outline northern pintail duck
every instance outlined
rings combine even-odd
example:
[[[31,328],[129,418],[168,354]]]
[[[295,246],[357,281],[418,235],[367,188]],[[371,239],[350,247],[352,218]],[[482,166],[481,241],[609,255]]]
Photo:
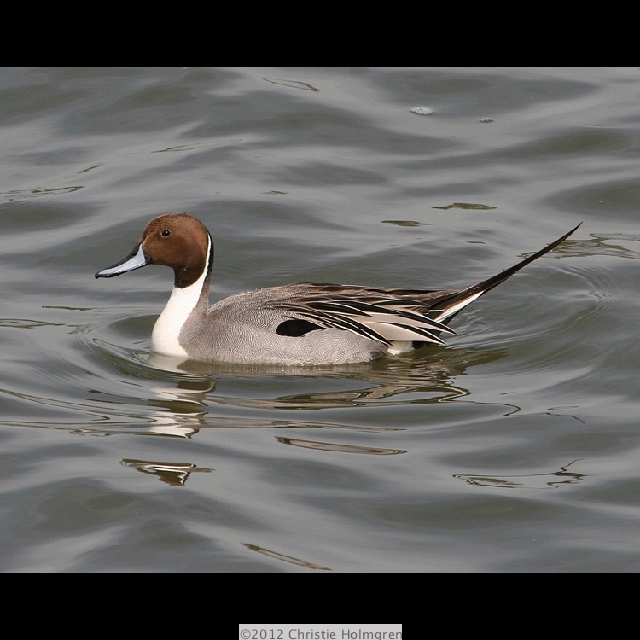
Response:
[[[208,302],[213,258],[212,238],[204,224],[187,213],[168,213],[154,218],[147,224],[140,241],[129,255],[119,262],[96,273],[96,278],[117,276],[149,264],[166,265],[174,270],[174,284],[171,297],[155,324],[151,338],[152,351],[185,358],[233,363],[300,365],[342,364],[362,362],[412,349],[427,343],[444,344],[440,334],[456,334],[446,325],[458,312],[473,301],[561,243],[577,229],[579,225],[549,245],[513,266],[490,278],[467,288],[446,290],[419,290],[305,282],[257,289],[228,297],[210,306]]]

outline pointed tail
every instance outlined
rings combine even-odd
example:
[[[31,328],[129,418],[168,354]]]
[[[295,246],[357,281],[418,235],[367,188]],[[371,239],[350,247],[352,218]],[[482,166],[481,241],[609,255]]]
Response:
[[[563,236],[548,245],[515,265],[484,281],[465,289],[439,304],[440,312],[434,319],[440,322],[447,322],[462,309],[480,296],[503,282],[527,265],[552,250],[563,242],[577,230],[581,226],[581,222]]]

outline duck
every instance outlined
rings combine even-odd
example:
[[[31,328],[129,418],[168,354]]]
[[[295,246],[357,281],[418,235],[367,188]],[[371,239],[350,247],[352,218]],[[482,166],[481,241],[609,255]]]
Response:
[[[582,222],[553,242],[502,272],[469,287],[454,289],[410,289],[309,282],[264,287],[231,295],[209,306],[209,294],[214,252],[212,237],[204,223],[188,213],[174,212],[156,216],[148,222],[138,243],[124,259],[95,273],[95,278],[110,278],[150,265],[166,265],[174,271],[174,283],[169,300],[155,323],[151,337],[151,350],[156,353],[186,359],[239,364],[303,365],[334,365],[366,362],[412,350],[430,344],[445,345],[444,336],[458,335],[447,325],[461,310],[535,260],[557,247],[579,228]]]

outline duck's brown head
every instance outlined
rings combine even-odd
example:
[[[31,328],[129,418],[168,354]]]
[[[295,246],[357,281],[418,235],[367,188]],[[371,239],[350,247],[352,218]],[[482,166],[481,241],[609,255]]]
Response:
[[[186,213],[168,213],[153,218],[145,228],[141,240],[134,248],[132,252],[119,262],[96,273],[95,278],[119,276],[123,273],[137,269],[149,264],[164,265],[171,267],[175,273],[174,286],[180,288],[187,287],[195,282],[206,271],[211,269],[213,248],[207,228],[196,218]]]

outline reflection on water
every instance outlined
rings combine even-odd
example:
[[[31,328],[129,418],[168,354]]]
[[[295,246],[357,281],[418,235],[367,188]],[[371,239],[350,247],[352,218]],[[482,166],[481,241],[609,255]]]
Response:
[[[269,410],[312,410],[451,402],[469,394],[467,390],[455,384],[455,380],[471,365],[497,360],[505,355],[505,349],[476,349],[447,350],[437,354],[435,349],[426,354],[416,354],[356,365],[312,367],[286,367],[270,365],[240,365],[184,360],[153,353],[147,358],[151,369],[143,370],[135,363],[135,371],[143,378],[150,378],[155,370],[160,374],[173,373],[177,375],[169,385],[150,384],[148,389],[153,395],[145,402],[158,410],[145,413],[146,424],[141,433],[189,438],[203,428],[286,428],[339,429],[374,432],[401,430],[405,427],[387,427],[359,426],[307,420],[272,420],[261,418],[216,415],[214,405]],[[291,377],[312,378],[315,382],[325,380],[356,382],[358,387],[335,391],[304,393],[266,397],[251,396],[245,389],[237,397],[216,392],[217,381],[230,376],[235,379],[264,381],[270,375],[276,382]],[[394,455],[405,451],[385,448],[277,437],[279,443],[318,450],[381,455]],[[132,400],[104,393],[98,402],[129,404]]]
[[[165,411],[156,415],[157,423],[149,428],[150,433],[189,436],[204,427],[243,428],[249,427],[358,429],[371,431],[399,429],[403,427],[366,428],[301,420],[283,421],[271,421],[263,419],[217,417],[205,404],[226,405],[267,410],[318,410],[354,407],[441,403],[458,399],[467,395],[467,390],[454,384],[456,376],[462,375],[467,366],[495,360],[504,356],[504,350],[498,349],[477,351],[469,349],[457,352],[449,351],[439,356],[414,355],[355,365],[312,367],[288,367],[269,365],[238,365],[184,360],[151,353],[148,362],[153,368],[195,376],[194,386],[190,386],[189,378],[182,377],[175,387],[150,387],[156,397],[149,400],[150,405],[162,407]],[[256,378],[261,380],[266,376],[294,376],[311,377],[315,380],[345,380],[359,382],[358,388],[323,392],[301,393],[271,397],[253,397],[245,392],[237,396],[223,395],[215,391],[216,377],[231,376],[247,379]],[[285,438],[277,438],[280,443],[321,450],[388,455],[404,452],[397,450]],[[200,376],[210,375],[211,384],[203,388]]]
[[[291,88],[310,91],[316,92],[320,90],[308,83],[293,80],[279,79],[275,79],[264,77],[263,79],[268,82],[274,84],[278,84],[286,86]]]
[[[563,466],[557,471],[547,473],[529,474],[505,475],[495,476],[475,474],[454,474],[453,477],[466,481],[469,485],[476,486],[512,488],[535,488],[540,489],[557,488],[561,485],[572,484],[578,483],[586,477],[585,474],[567,471],[569,467],[581,459],[576,459]]]
[[[321,570],[325,570],[327,571],[332,570],[328,567],[322,566],[290,556],[286,555],[252,544],[244,543],[244,546],[248,549],[283,562],[310,569]]]
[[[390,406],[400,404],[427,404],[451,401],[468,395],[468,391],[454,383],[455,378],[463,374],[467,367],[494,361],[506,356],[507,348],[443,350],[428,347],[413,354],[360,364],[300,367],[272,365],[241,365],[183,360],[157,354],[150,354],[148,364],[163,371],[183,372],[198,375],[207,374],[213,376],[232,375],[246,378],[272,375],[355,380],[363,383],[361,387],[335,392],[319,392],[279,396],[274,398],[238,397],[224,396],[213,392],[213,384],[208,399],[220,405],[229,404],[237,406],[272,409],[323,409],[365,406],[369,404],[377,406]]]
[[[200,472],[209,473],[214,469],[198,467],[194,464],[190,463],[158,462],[129,459],[124,459],[120,462],[125,466],[133,468],[142,473],[156,475],[162,481],[172,486],[184,486],[191,473]]]
[[[78,420],[36,422],[23,420],[18,425],[62,429],[84,435],[107,435],[119,433],[133,433],[188,438],[204,428],[307,428],[340,429],[375,432],[399,430],[405,427],[362,426],[304,419],[267,419],[264,415],[240,417],[216,413],[215,407],[231,406],[271,411],[292,410],[300,411],[444,403],[467,397],[468,391],[456,382],[468,367],[497,360],[507,355],[507,348],[459,349],[426,348],[411,354],[355,365],[316,367],[298,367],[233,365],[185,360],[151,354],[146,363],[144,354],[94,339],[89,346],[95,355],[132,381],[128,385],[117,385],[117,390],[88,389],[89,397],[83,402],[27,394],[6,390],[0,392],[24,401],[60,408],[78,415]],[[263,395],[268,388],[288,388],[305,380],[312,380],[317,390],[323,380],[343,388],[335,390]],[[218,392],[216,388],[220,381],[231,381],[242,386],[237,396]],[[338,444],[324,445],[318,442],[305,446],[362,453],[367,449]],[[251,395],[252,380],[257,381],[261,396]],[[391,452],[381,448],[377,454]]]
[[[0,197],[10,202],[14,201],[39,197],[46,197],[54,195],[65,195],[83,188],[83,185],[74,186],[59,188],[43,188],[19,189],[0,192]]]
[[[302,448],[325,451],[366,454],[371,455],[395,455],[405,453],[407,451],[353,445],[329,443],[293,438],[289,438],[279,437],[275,439],[282,444],[297,446]]]
[[[498,207],[481,204],[458,202],[453,203],[445,206],[433,206],[432,208],[436,209],[449,210],[447,209],[457,208],[465,210],[490,210],[495,209]]]
[[[622,258],[633,259],[638,259],[640,256],[637,250],[629,249],[628,246],[624,246],[620,243],[640,242],[640,236],[627,234],[617,234],[601,235],[591,234],[592,240],[584,241],[581,244],[585,251],[582,255],[609,255]]]
[[[17,329],[30,329],[49,326],[63,326],[63,323],[53,323],[35,320],[15,318],[0,318],[0,327],[5,327]]]
[[[605,255],[629,259],[638,259],[640,256],[637,249],[629,248],[629,243],[640,242],[640,236],[632,234],[628,234],[616,233],[612,234],[590,233],[590,239],[570,239],[564,242],[554,250],[554,254],[550,257],[562,258],[563,257],[588,257],[600,255]]]

